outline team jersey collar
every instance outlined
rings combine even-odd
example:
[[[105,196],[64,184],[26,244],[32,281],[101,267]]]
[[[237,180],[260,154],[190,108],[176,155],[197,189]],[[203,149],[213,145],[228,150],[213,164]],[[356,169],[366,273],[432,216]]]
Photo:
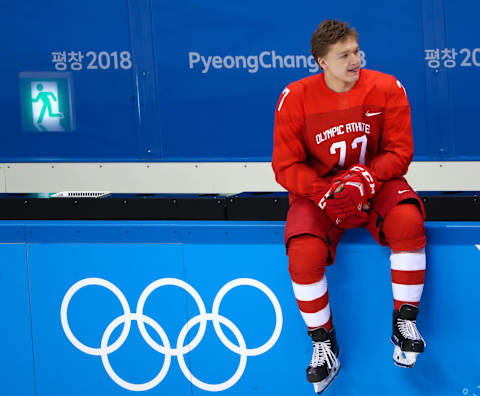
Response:
[[[349,91],[343,92],[336,92],[329,88],[326,83],[325,80],[325,73],[323,72],[320,74],[321,78],[320,78],[322,89],[334,95],[348,95],[355,90],[361,85],[362,81],[363,69],[360,69],[359,76],[359,78],[355,84]]]

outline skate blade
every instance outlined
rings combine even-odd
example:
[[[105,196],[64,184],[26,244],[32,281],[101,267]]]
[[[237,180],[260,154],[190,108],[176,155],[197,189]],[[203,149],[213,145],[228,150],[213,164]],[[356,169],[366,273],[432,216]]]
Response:
[[[417,357],[419,353],[417,352],[408,352],[402,351],[400,347],[399,346],[394,344],[394,349],[393,358],[394,364],[400,367],[408,368],[412,368],[415,365]]]
[[[319,394],[326,390],[331,383],[335,378],[340,368],[340,363],[338,360],[337,363],[332,369],[329,375],[323,380],[319,382],[313,383],[314,391],[318,394]]]

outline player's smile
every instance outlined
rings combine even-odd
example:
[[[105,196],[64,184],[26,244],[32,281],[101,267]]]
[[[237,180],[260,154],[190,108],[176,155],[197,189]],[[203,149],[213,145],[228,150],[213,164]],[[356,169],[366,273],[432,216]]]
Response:
[[[355,66],[357,67],[350,68],[348,69],[348,73],[354,74],[358,74],[360,70],[360,66]]]

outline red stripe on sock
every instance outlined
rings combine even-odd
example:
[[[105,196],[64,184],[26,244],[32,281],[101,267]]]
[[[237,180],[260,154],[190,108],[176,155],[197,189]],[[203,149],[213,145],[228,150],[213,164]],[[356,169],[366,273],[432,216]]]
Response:
[[[321,297],[317,299],[310,301],[303,301],[297,300],[298,308],[299,306],[300,311],[307,313],[313,313],[317,312],[321,310],[327,306],[329,301],[328,298],[328,291],[326,291],[326,293]]]
[[[408,285],[424,284],[425,274],[426,270],[407,271],[395,270],[391,269],[391,278],[393,283]]]

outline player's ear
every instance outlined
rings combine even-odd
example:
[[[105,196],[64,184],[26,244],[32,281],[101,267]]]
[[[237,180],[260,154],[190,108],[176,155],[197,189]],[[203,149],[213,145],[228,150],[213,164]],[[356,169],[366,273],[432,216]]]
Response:
[[[322,69],[325,70],[325,69],[327,65],[327,63],[324,57],[318,57],[317,62]]]

